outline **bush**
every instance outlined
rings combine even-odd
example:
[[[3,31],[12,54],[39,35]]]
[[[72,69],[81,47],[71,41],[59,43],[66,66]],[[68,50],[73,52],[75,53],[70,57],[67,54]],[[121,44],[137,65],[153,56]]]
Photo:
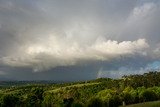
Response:
[[[106,107],[117,107],[121,105],[122,101],[118,95],[115,95],[113,96],[107,100],[106,100],[104,104],[105,106]]]
[[[72,98],[66,98],[64,99],[63,100],[63,106],[66,107],[71,107],[72,103],[73,105],[74,99]]]
[[[20,104],[20,100],[19,100],[18,96],[11,94],[4,94],[1,98],[1,107],[15,107],[15,106]]]
[[[41,88],[34,88],[32,89],[30,94],[28,94],[26,101],[27,105],[31,107],[34,106],[32,107],[37,107],[41,106],[41,104],[43,100],[43,94],[44,90]]]
[[[158,98],[155,92],[151,90],[145,90],[141,95],[140,97],[142,98],[144,102],[150,101],[154,101],[158,99]]]
[[[87,106],[88,107],[104,107],[103,104],[102,100],[101,100],[98,98],[92,98],[88,101]]]
[[[122,98],[122,99],[125,103],[126,105],[131,104],[134,102],[134,98],[131,94],[127,92],[128,93],[123,93]]]
[[[84,107],[84,105],[82,103],[78,102],[74,102],[71,107]]]

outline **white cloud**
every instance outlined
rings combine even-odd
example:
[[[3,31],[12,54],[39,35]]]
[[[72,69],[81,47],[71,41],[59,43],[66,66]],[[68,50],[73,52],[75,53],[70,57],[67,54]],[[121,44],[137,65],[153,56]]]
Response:
[[[21,50],[17,51],[15,55],[8,56],[1,58],[1,61],[5,64],[12,66],[27,66],[33,68],[35,72],[36,71],[47,70],[45,69],[53,68],[59,66],[65,66],[74,65],[78,62],[84,61],[101,60],[111,60],[121,56],[139,54],[143,55],[145,51],[145,49],[149,47],[149,46],[145,39],[139,39],[135,41],[124,41],[119,43],[118,41],[106,40],[98,40],[93,43],[90,45],[85,45],[83,46],[72,39],[70,41],[63,39],[65,38],[60,38],[53,36],[50,35],[45,41],[45,42],[40,41],[34,44],[29,44],[31,45],[26,46]],[[24,50],[26,51],[21,51]]]
[[[145,39],[139,39],[136,41],[125,41],[118,43],[118,41],[114,41],[108,40],[109,41],[100,42],[96,43],[93,47],[93,49],[105,55],[109,55],[116,56],[122,55],[133,54],[138,53],[143,54],[143,50],[149,47],[150,46],[146,43]]]

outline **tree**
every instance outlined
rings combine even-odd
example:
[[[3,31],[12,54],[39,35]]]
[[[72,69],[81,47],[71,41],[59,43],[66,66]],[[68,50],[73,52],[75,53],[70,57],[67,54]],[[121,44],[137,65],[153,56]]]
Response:
[[[1,98],[1,107],[15,107],[15,106],[20,104],[20,102],[19,97],[13,94],[4,94]]]
[[[63,101],[63,107],[71,107],[72,103],[73,105],[74,99],[72,98],[64,98]]]
[[[150,101],[154,101],[157,100],[158,97],[157,96],[155,92],[151,90],[146,90],[141,94],[141,98],[142,98],[144,102]]]
[[[102,100],[101,100],[98,98],[92,98],[88,101],[87,106],[88,107],[104,107]]]
[[[134,102],[134,98],[129,92],[125,92],[124,94],[123,92],[122,99],[125,103],[126,105],[131,104]]]
[[[104,104],[105,106],[106,107],[119,107],[122,103],[122,101],[118,95],[115,95],[113,96],[107,100],[106,100]]]
[[[26,102],[27,100],[27,105],[31,107],[33,107],[31,106],[37,107],[41,106],[41,104],[43,100],[43,94],[44,90],[41,88],[34,88],[30,91],[32,92],[27,96]]]

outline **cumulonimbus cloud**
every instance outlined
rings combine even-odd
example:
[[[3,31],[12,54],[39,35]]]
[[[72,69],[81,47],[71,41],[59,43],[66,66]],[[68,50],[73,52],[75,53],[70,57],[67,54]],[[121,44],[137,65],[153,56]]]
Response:
[[[25,50],[23,54],[19,53],[15,56],[8,56],[1,58],[1,61],[5,64],[12,66],[26,66],[30,67],[34,69],[34,71],[39,71],[60,66],[65,66],[74,65],[78,62],[84,61],[103,60],[103,61],[107,60],[111,60],[117,58],[121,56],[132,55],[136,54],[145,55],[145,49],[149,47],[149,45],[146,41],[145,39],[139,39],[135,41],[125,41],[121,42],[110,40],[99,40],[99,39],[92,44],[90,45],[82,46],[76,42],[72,41],[69,41],[73,43],[68,43],[68,45],[61,40],[61,38],[55,37],[53,36],[48,38],[47,42],[33,44],[23,48],[25,49]],[[21,56],[16,56],[18,55],[20,55]]]
[[[56,69],[62,68],[64,72],[70,71],[79,76],[85,70],[85,74],[81,77],[91,78],[88,76],[94,75],[97,69],[104,68],[100,71],[106,71],[106,76],[111,75],[107,73],[115,73],[120,76],[121,71],[132,73],[138,73],[142,66],[144,72],[146,66],[150,63],[160,60],[160,45],[158,45],[160,40],[159,33],[160,35],[160,23],[159,19],[160,13],[160,2],[156,0],[120,0],[122,1],[114,0],[103,0],[100,2],[97,0],[86,0],[80,1],[72,0],[50,1],[38,0],[40,1],[26,0],[17,1],[9,0],[1,0],[0,3],[0,70],[1,75],[3,71],[8,76],[18,78],[30,78],[29,73],[33,74],[32,70],[39,73],[34,73],[38,79],[40,74],[45,74],[44,77],[48,79],[51,74],[47,72],[55,72],[53,77],[61,78],[57,75],[61,73]],[[48,71],[46,72],[37,72],[39,71]],[[88,72],[92,72],[91,74],[87,74]],[[25,75],[26,70],[28,74]],[[63,79],[66,76],[62,76]],[[128,69],[121,69],[126,68]]]

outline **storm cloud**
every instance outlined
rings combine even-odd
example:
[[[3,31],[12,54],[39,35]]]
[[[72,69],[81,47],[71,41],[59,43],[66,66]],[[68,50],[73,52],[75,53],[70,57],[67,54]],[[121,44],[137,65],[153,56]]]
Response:
[[[160,2],[157,0],[103,0],[66,0],[37,0],[0,0],[0,77],[19,80],[31,80],[35,79],[40,80],[64,80],[68,81],[73,80],[85,80],[103,77],[119,77],[125,74],[133,74],[146,72],[150,70],[159,69],[160,53],[160,35],[160,20]]]

